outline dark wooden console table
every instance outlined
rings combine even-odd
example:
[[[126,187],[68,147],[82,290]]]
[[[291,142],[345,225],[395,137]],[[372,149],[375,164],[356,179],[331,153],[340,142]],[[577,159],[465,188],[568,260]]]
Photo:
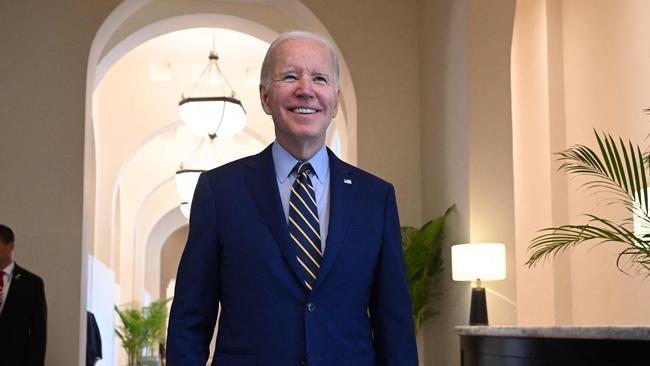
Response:
[[[460,337],[461,349],[460,357],[462,366],[650,366],[650,327],[644,326],[568,326],[546,327],[500,327],[478,326],[461,326],[455,328]]]

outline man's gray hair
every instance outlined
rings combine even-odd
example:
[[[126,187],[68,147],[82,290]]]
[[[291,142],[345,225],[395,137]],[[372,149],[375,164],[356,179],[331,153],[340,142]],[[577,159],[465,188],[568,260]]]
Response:
[[[304,39],[317,41],[323,44],[329,51],[333,67],[335,81],[334,85],[338,91],[340,71],[338,56],[336,50],[330,40],[323,36],[305,31],[292,31],[290,32],[282,33],[271,43],[264,58],[261,69],[260,84],[268,91],[271,81],[271,74],[272,54],[274,49],[280,44],[285,41],[293,39]]]

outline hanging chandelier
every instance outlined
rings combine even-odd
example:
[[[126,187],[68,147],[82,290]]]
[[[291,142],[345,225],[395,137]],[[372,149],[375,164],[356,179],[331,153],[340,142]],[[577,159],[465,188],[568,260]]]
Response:
[[[190,218],[191,204],[190,202],[182,202],[179,207],[181,212],[184,217],[188,219]]]
[[[206,170],[190,169],[183,169],[182,164],[181,167],[177,172],[176,170],[175,179],[177,191],[180,197],[182,202],[191,202],[193,197],[194,191],[198,181],[200,174]]]
[[[189,218],[191,204],[193,196],[200,174],[206,170],[190,169],[184,169],[182,163],[175,175],[175,180],[177,192],[181,199],[180,209],[182,214],[187,218]]]
[[[193,139],[198,140],[196,145],[181,160],[179,168],[175,173],[175,177],[176,190],[180,200],[180,209],[183,215],[188,219],[190,215],[190,210],[196,186],[199,178],[202,173],[214,168],[218,165],[216,147],[216,141],[205,136],[199,138],[195,137]]]
[[[219,58],[214,49],[214,34],[213,37],[213,48],[208,57],[209,62],[202,72],[197,82],[186,96],[182,94],[178,109],[182,121],[196,134],[207,135],[212,139],[216,137],[226,137],[231,136],[243,129],[247,119],[245,110],[240,100],[236,97],[236,93],[221,70],[218,63]]]

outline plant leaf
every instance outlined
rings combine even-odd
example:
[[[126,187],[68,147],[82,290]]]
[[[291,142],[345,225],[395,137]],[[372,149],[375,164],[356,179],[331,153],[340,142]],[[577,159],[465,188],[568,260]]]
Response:
[[[433,299],[436,294],[433,290],[434,283],[442,271],[443,265],[441,247],[445,220],[456,207],[450,206],[445,213],[437,218],[426,223],[420,228],[402,227],[402,245],[409,284],[409,291],[411,296],[413,317],[416,328],[419,332],[424,322],[436,313],[433,307]]]
[[[624,248],[617,256],[616,266],[625,273],[624,265],[628,264],[640,270],[646,276],[650,276],[650,232],[636,234],[627,227],[634,221],[640,222],[645,228],[650,229],[649,203],[647,190],[648,154],[643,153],[640,147],[620,138],[617,145],[612,136],[604,133],[600,135],[595,129],[594,133],[598,146],[598,153],[586,146],[578,145],[558,153],[561,163],[559,170],[573,176],[583,176],[589,180],[581,186],[600,194],[605,193],[609,194],[605,204],[620,204],[630,213],[630,217],[621,224],[593,215],[586,215],[589,219],[587,224],[552,227],[540,230],[540,234],[532,240],[529,246],[529,258],[526,264],[531,267],[563,252],[568,249],[586,242],[592,242],[596,244],[613,243],[623,244]]]

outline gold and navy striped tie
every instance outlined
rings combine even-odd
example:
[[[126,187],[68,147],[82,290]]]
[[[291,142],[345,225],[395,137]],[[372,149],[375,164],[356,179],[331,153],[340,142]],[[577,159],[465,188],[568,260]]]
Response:
[[[313,171],[311,164],[307,163],[299,162],[294,169],[297,173],[297,177],[292,187],[289,203],[289,235],[292,241],[296,246],[296,254],[297,260],[304,273],[303,280],[306,287],[311,290],[315,283],[322,259],[321,241],[319,220],[314,188],[309,177],[309,172]]]

